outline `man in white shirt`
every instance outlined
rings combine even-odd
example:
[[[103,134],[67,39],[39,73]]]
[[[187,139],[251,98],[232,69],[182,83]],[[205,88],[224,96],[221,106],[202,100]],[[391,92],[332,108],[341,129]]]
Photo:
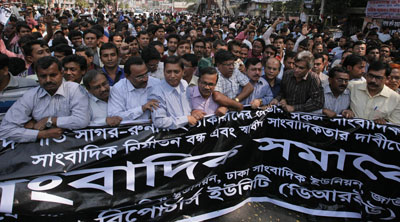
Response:
[[[12,140],[18,142],[33,142],[38,139],[47,138],[59,138],[62,134],[64,129],[78,129],[86,127],[89,123],[89,114],[87,111],[89,107],[88,97],[83,88],[78,84],[74,82],[65,82],[61,71],[62,67],[59,61],[54,57],[47,56],[39,59],[35,65],[35,71],[37,74],[40,86],[34,88],[25,93],[7,112],[1,124],[0,131],[0,138]]]
[[[88,90],[90,114],[90,125],[93,126],[105,126],[103,125],[115,126],[119,125],[122,120],[120,116],[107,117],[107,108],[110,91],[109,83],[104,73],[100,71],[96,70],[91,70],[85,74],[83,79],[83,83],[87,90]]]
[[[124,121],[145,120],[149,120],[150,118],[151,112],[158,108],[158,101],[154,99],[152,100],[147,100],[151,90],[158,85],[161,81],[150,76],[147,68],[143,60],[139,57],[130,57],[124,65],[124,70],[126,78],[121,80],[111,89],[111,93],[108,105],[108,116],[120,116]]]

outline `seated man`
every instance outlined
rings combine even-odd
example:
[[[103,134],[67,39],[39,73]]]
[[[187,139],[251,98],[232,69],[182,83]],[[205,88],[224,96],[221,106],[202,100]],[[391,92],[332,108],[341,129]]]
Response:
[[[230,99],[235,101],[238,103],[245,99],[253,92],[254,88],[251,84],[246,76],[237,69],[234,69],[234,65],[235,57],[231,52],[221,50],[216,53],[215,59],[219,76],[218,79],[217,85],[213,94],[214,100],[219,104],[225,106],[229,106],[225,102],[225,97],[219,96],[223,94]]]
[[[329,84],[324,86],[324,93],[325,101],[323,111],[322,109],[323,114],[329,117],[336,117],[339,113],[346,118],[350,118],[354,117],[354,113],[349,110],[350,104],[350,93],[347,87],[350,78],[348,73],[343,68],[339,67],[333,67],[329,72],[329,79],[328,77]]]
[[[372,120],[379,124],[385,124],[389,122],[396,124],[400,124],[400,95],[386,86],[385,87],[385,82],[391,71],[389,66],[379,61],[370,64],[366,76],[366,82],[353,82],[349,84],[349,87],[351,95],[351,101],[350,105],[351,109],[354,113],[355,117]]]
[[[158,100],[148,100],[148,97],[152,89],[160,83],[160,80],[153,77],[149,76],[148,70],[142,58],[138,57],[130,57],[125,64],[124,70],[126,78],[121,80],[111,89],[111,93],[108,105],[108,116],[120,116],[124,121],[143,120],[150,120],[150,115],[153,110],[158,108]]]
[[[2,120],[7,111],[13,104],[15,101],[24,95],[26,91],[38,85],[38,84],[35,80],[22,77],[13,76],[9,71],[10,61],[9,56],[2,54],[0,54],[0,120]]]
[[[86,127],[89,123],[89,106],[87,94],[77,83],[63,81],[63,77],[61,71],[62,67],[59,61],[53,57],[47,56],[39,59],[35,65],[35,69],[39,82],[39,86],[27,91],[7,112],[1,124],[0,131],[0,138],[12,140],[16,142],[33,142],[38,139],[47,138],[59,138],[62,134],[64,129],[78,129]]]
[[[303,51],[298,54],[295,60],[295,66],[294,70],[288,71],[283,77],[281,84],[281,88],[280,92],[276,98],[271,101],[270,105],[278,105],[279,101],[282,106],[282,108],[288,112],[311,112],[319,110],[323,108],[324,102],[324,98],[323,89],[321,85],[321,82],[317,74],[311,72],[313,65],[313,55],[308,51]]]
[[[251,105],[252,108],[255,109],[264,105],[268,104],[273,98],[273,94],[270,87],[268,83],[264,78],[260,78],[262,70],[262,65],[261,61],[257,58],[253,57],[248,59],[245,63],[245,68],[246,74],[254,88],[254,91],[246,99],[242,101],[242,104],[247,105]]]
[[[110,90],[110,87],[107,79],[104,73],[100,71],[96,70],[91,70],[85,74],[83,79],[83,83],[89,93],[88,94],[89,98],[90,118],[90,125],[94,126],[98,125],[105,126],[103,125],[115,126],[119,125],[122,120],[120,116],[107,117],[107,108]]]
[[[197,123],[198,119],[191,115],[191,109],[189,99],[187,93],[187,89],[188,83],[184,80],[182,80],[183,74],[183,65],[180,61],[179,57],[171,56],[166,59],[164,63],[164,75],[165,79],[156,87],[154,87],[149,97],[149,101],[154,100],[159,101],[159,108],[152,111],[152,120],[154,125],[159,128],[177,129],[178,128],[187,125],[188,123],[193,126]]]
[[[65,57],[62,61],[63,69],[63,75],[65,80],[68,81],[77,82],[75,83],[81,84],[83,76],[84,76],[87,70],[87,63],[84,57],[77,55],[70,55]]]

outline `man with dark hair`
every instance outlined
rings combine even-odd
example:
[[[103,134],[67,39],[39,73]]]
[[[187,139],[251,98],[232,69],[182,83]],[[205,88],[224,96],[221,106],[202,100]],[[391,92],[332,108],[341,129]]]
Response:
[[[44,41],[40,40],[34,40],[27,42],[23,47],[23,48],[26,64],[31,64],[28,69],[23,72],[19,74],[19,76],[24,77],[32,78],[33,79],[37,79],[37,76],[35,75],[34,66],[35,62],[39,59],[43,57],[48,56],[50,55],[50,51],[48,46]]]
[[[193,41],[193,52],[195,56],[196,54],[198,62],[201,58],[203,58],[205,51],[205,41],[202,39],[198,38]]]
[[[176,34],[169,34],[167,38],[167,46],[168,50],[163,53],[168,56],[177,55],[178,42],[180,41],[180,36]]]
[[[4,116],[7,111],[15,101],[24,95],[27,91],[33,87],[37,86],[39,84],[35,80],[21,77],[13,76],[9,71],[10,62],[10,58],[4,54],[0,54],[0,122]]]
[[[267,81],[263,78],[261,78],[262,65],[261,61],[257,58],[248,58],[245,64],[246,71],[245,72],[250,82],[254,88],[253,92],[244,100],[241,102],[245,105],[251,105],[252,109],[256,109],[262,106],[270,103],[273,98],[273,94]]]
[[[198,64],[197,56],[193,54],[186,54],[181,57],[181,62],[182,62],[184,66],[184,70],[183,79],[187,82],[189,87],[197,85],[198,79],[198,77],[193,74],[196,72]]]
[[[160,82],[159,80],[150,76],[147,68],[142,58],[138,57],[132,57],[127,60],[124,67],[126,78],[121,80],[111,89],[111,93],[108,105],[108,116],[120,116],[124,121],[145,120],[149,120],[152,111],[158,108],[158,100],[147,100],[152,89],[157,86]]]
[[[161,61],[163,60],[164,54],[164,46],[160,41],[156,40],[154,41],[153,41],[148,45],[154,47],[159,52],[161,60],[160,58],[160,62]]]
[[[82,83],[82,79],[85,74],[87,70],[87,62],[85,58],[81,56],[77,55],[71,55],[67,56],[62,60],[63,72],[64,79],[67,81],[71,81],[80,84]]]
[[[278,51],[277,50],[275,46],[271,45],[266,45],[265,47],[264,54],[264,58],[269,57],[276,57]]]
[[[362,57],[366,55],[366,43],[363,41],[358,41],[354,43],[353,48],[353,52],[354,54]]]
[[[86,46],[82,45],[75,49],[75,54],[83,57],[86,59],[87,67],[87,71],[94,70],[101,70],[101,67],[100,67],[93,63],[94,57],[94,53],[92,49]]]
[[[273,46],[277,49],[277,53],[276,53],[278,57],[279,61],[280,59],[281,61],[284,56],[284,51],[285,47],[284,38],[283,36],[278,36],[274,39],[273,44]]]
[[[111,35],[109,40],[111,41],[109,42],[115,44],[118,49],[120,49],[121,45],[123,41],[123,36],[122,34],[114,33],[115,34]]]
[[[284,67],[284,72],[288,71],[289,70],[293,70],[294,68],[295,62],[295,58],[297,54],[298,53],[296,53],[292,51],[286,51],[285,54],[283,63]]]
[[[71,31],[70,31],[68,35],[68,39],[70,40],[73,45],[74,48],[76,48],[82,45],[83,41],[83,36],[81,31],[77,30],[73,30]]]
[[[98,42],[101,35],[97,30],[92,29],[88,29],[83,32],[83,38],[85,45],[93,50],[94,54],[94,58],[93,63],[101,67],[103,64],[101,62],[99,54]]]
[[[100,51],[100,56],[101,60],[104,65],[105,66],[101,69],[106,75],[107,79],[109,82],[110,86],[112,86],[121,79],[125,78],[124,71],[124,69],[120,68],[118,64],[118,59],[119,51],[116,46],[112,43],[105,43],[101,46]]]
[[[47,56],[39,59],[35,65],[35,70],[37,74],[40,86],[27,91],[7,112],[1,124],[0,131],[0,137],[18,142],[33,142],[38,139],[47,138],[59,138],[62,134],[64,129],[71,129],[69,130],[84,128],[89,124],[88,99],[86,92],[76,83],[63,81],[63,77],[61,72],[62,68],[60,62],[54,57]]]
[[[148,100],[154,100],[159,101],[159,109],[153,110],[152,119],[154,125],[159,128],[176,129],[184,126],[188,124],[194,126],[200,118],[202,116],[192,116],[190,103],[187,92],[187,85],[186,81],[182,80],[183,74],[183,65],[180,61],[179,57],[171,56],[166,59],[164,63],[164,73],[165,77],[158,86],[153,88]]]
[[[317,111],[323,108],[324,102],[324,98],[323,89],[319,78],[314,72],[310,72],[313,66],[313,55],[308,51],[303,51],[297,55],[295,62],[295,66],[294,70],[285,73],[281,82],[281,89],[277,97],[271,101],[270,105],[278,105],[279,102],[283,109],[288,112],[310,112]]]
[[[128,36],[125,40],[125,42],[129,44],[129,48],[131,56],[137,57],[139,56],[140,58],[139,48],[139,44],[137,38],[133,36]]]
[[[22,49],[20,45],[18,43],[19,39],[23,37],[23,36],[30,35],[32,34],[32,30],[27,23],[23,21],[19,21],[16,25],[16,35],[10,42],[10,50],[16,54],[21,54],[23,53],[21,49]]]
[[[110,91],[110,87],[106,76],[103,72],[96,70],[91,70],[85,74],[83,79],[83,83],[87,90],[88,91],[89,101],[90,125],[93,126],[102,126],[106,125],[113,126],[118,126],[122,120],[122,118],[118,116],[113,116],[107,117],[107,109],[109,98]]]
[[[323,55],[319,53],[318,54],[314,54],[314,64],[312,70],[314,72],[317,74],[321,81],[321,83],[323,86],[327,84],[328,84],[328,76],[323,73],[323,72],[325,68],[325,59]]]
[[[181,40],[178,42],[177,55],[178,56],[183,56],[185,54],[191,53],[191,46],[189,41],[187,40]]]
[[[369,64],[380,60],[380,54],[379,47],[374,45],[367,47],[366,54],[367,60]]]
[[[161,59],[160,54],[154,46],[149,46],[144,48],[143,49],[141,55],[141,56],[145,63],[148,69],[149,75],[155,78],[162,80],[164,77],[163,69],[164,67],[162,62],[160,62]]]
[[[354,113],[355,117],[372,120],[376,123],[381,124],[385,124],[388,122],[396,124],[400,124],[400,95],[386,86],[385,85],[386,80],[391,72],[391,68],[386,64],[379,61],[370,64],[366,76],[366,82],[353,82],[349,84],[349,86],[351,97],[351,101],[350,105],[351,109]]]
[[[348,55],[343,62],[342,67],[346,69],[350,76],[350,81],[365,81],[365,79],[363,76],[365,72],[366,62],[366,61],[365,57],[362,57],[357,55],[351,54],[353,55]]]
[[[67,56],[72,55],[72,48],[66,44],[58,44],[60,45],[56,45],[53,49],[54,57],[58,59],[60,62]]]
[[[230,100],[234,100],[234,102],[239,103],[248,97],[252,93],[254,88],[251,84],[246,76],[237,69],[234,68],[234,64],[235,58],[231,52],[221,50],[216,53],[215,58],[219,79],[213,95],[214,100],[218,103],[224,106],[232,106],[232,101],[228,101]],[[228,100],[221,96],[221,94],[229,98]],[[239,110],[243,107],[238,106]]]
[[[160,25],[158,26],[154,29],[153,35],[155,36],[154,42],[155,41],[160,41],[165,47],[167,44],[167,42],[165,38],[165,30],[164,26]]]
[[[139,49],[141,50],[146,47],[147,47],[150,41],[149,41],[150,39],[149,34],[145,31],[139,31],[137,37],[139,45]]]
[[[336,117],[338,114],[343,116],[346,118],[354,118],[354,113],[349,109],[350,105],[350,92],[347,88],[350,78],[348,73],[346,73],[346,70],[340,67],[333,67],[329,72],[329,84],[324,86],[324,96],[325,100],[324,107],[322,111],[323,114],[329,117]]]

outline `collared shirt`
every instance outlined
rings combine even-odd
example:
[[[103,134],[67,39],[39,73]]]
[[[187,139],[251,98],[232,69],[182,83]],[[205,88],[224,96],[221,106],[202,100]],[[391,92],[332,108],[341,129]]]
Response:
[[[350,107],[350,93],[349,89],[347,89],[341,94],[336,98],[332,92],[330,87],[329,84],[324,86],[323,85],[324,91],[324,95],[325,99],[324,108],[327,109],[334,111],[337,114],[341,114],[342,112]]]
[[[223,94],[232,99],[234,99],[240,92],[240,86],[244,87],[249,81],[247,77],[237,69],[234,70],[232,76],[228,78],[224,77],[218,69],[217,68],[218,75],[219,75],[217,84],[215,88],[215,91],[221,92]]]
[[[33,66],[34,65],[31,65],[28,67],[29,68],[19,74],[18,75],[18,76],[23,77],[27,77],[31,75],[32,75],[36,76]]]
[[[199,91],[198,86],[194,86],[192,87],[188,87],[187,91],[191,106],[192,110],[201,110],[205,112],[207,114],[214,114],[217,109],[218,109],[219,106],[213,99],[211,94],[208,98],[205,98],[201,95]]]
[[[150,71],[148,72],[150,76],[156,78],[160,80],[163,80],[165,78],[164,75],[164,64],[163,62],[159,62],[158,65],[157,70],[154,72],[150,72]]]
[[[385,85],[381,92],[374,96],[371,96],[368,91],[366,82],[358,82],[354,83],[350,83],[349,87],[351,94],[351,101],[350,106],[356,117],[361,118],[372,120],[376,119],[383,118],[391,122],[396,124],[400,124],[400,95],[386,86]]]
[[[281,83],[281,79],[275,78],[275,81],[274,86],[271,86],[269,82],[267,80],[267,84],[268,83],[273,94],[274,99],[276,97],[277,97],[280,91]],[[263,75],[264,79],[266,79],[265,75],[264,77]]]
[[[79,84],[72,82],[67,82],[63,81],[59,88],[52,97],[46,90],[39,86],[27,91],[24,96],[17,100],[7,112],[1,124],[0,131],[0,138],[9,139],[18,142],[32,142],[36,141],[39,130],[25,129],[23,125],[32,119],[38,121],[46,117],[57,117],[57,127],[68,129],[78,129],[86,127],[89,123],[90,119],[88,109],[89,111],[89,105],[87,93],[85,91]]]
[[[251,101],[255,100],[256,99],[260,99],[262,100],[262,104],[265,105],[269,104],[270,102],[273,98],[273,94],[270,87],[268,83],[264,78],[260,78],[258,82],[254,82],[250,80],[250,83],[253,85],[254,89],[252,93],[244,100],[243,99],[242,104],[247,105],[251,103]]]
[[[99,99],[90,93],[88,93],[89,99],[90,120],[90,125],[93,126],[104,126],[108,124],[106,124],[107,112],[107,102],[104,101]]]
[[[319,79],[320,78],[322,86],[329,85],[329,80],[327,79],[329,79],[328,75],[325,74],[321,72],[318,74]]]
[[[159,108],[152,112],[152,120],[154,125],[159,128],[163,128],[176,129],[185,126],[188,122],[188,117],[191,113],[191,109],[189,99],[187,93],[187,88],[188,84],[185,80],[181,80],[179,85],[175,87],[170,86],[165,80],[162,80],[160,84],[156,87],[154,87],[149,97],[149,100],[154,99],[159,100]]]
[[[106,77],[108,81],[110,86],[112,86],[116,83],[121,79],[124,79],[125,78],[124,69],[118,66],[117,65],[117,70],[115,80],[112,80],[112,79],[109,75],[104,66],[102,69],[102,70],[106,75]]]
[[[161,81],[150,76],[148,80],[146,88],[135,88],[131,82],[126,78],[121,80],[117,83],[111,89],[110,97],[108,103],[108,116],[117,116],[121,117],[125,121],[129,121],[143,119],[150,120],[150,111],[143,112],[142,106],[148,102],[148,97],[152,89],[157,86]]]
[[[276,98],[279,102],[282,99],[286,99],[288,105],[294,106],[295,111],[310,112],[317,110],[322,109],[324,104],[324,96],[323,89],[320,82],[318,75],[312,72],[310,72],[305,76],[298,83],[294,75],[294,70],[289,70],[283,77],[281,84],[281,88],[280,92]]]
[[[9,73],[10,79],[8,85],[2,90],[4,91],[0,91],[0,121],[4,116],[9,108],[21,97],[30,89],[37,86],[39,84],[34,80],[33,80],[21,77],[17,77],[10,74]]]
[[[197,77],[197,76],[193,74],[191,80],[188,84],[189,87],[193,86],[197,86],[198,85],[198,81],[199,77]]]

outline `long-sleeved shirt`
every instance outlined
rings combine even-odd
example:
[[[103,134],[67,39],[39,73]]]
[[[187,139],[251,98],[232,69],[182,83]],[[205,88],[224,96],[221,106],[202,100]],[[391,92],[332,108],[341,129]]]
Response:
[[[154,125],[159,128],[177,129],[188,124],[188,117],[191,113],[191,109],[189,99],[187,93],[187,88],[188,84],[185,80],[181,80],[179,85],[175,87],[170,86],[165,80],[162,80],[160,84],[156,87],[154,87],[149,97],[149,100],[154,99],[159,100],[159,108],[152,112],[152,120]]]
[[[149,77],[146,88],[135,88],[131,82],[126,78],[121,80],[114,85],[111,89],[110,97],[108,103],[108,116],[117,116],[121,117],[125,121],[129,121],[143,119],[150,119],[150,113],[148,110],[143,113],[142,106],[148,102],[148,97],[152,89],[157,86],[161,81],[157,79],[150,76]]]
[[[270,102],[273,98],[273,94],[270,87],[268,83],[264,78],[261,78],[257,81],[259,82],[250,81],[254,88],[253,92],[244,100],[243,99],[242,104],[247,105],[251,103],[254,99],[260,99],[262,100],[262,104],[266,105],[270,103]]]
[[[327,109],[331,110],[338,114],[341,114],[342,112],[350,107],[350,91],[347,89],[341,94],[337,97],[335,97],[331,90],[329,84],[324,86],[323,85],[324,90],[324,94],[325,100],[324,108]]]
[[[310,72],[304,76],[298,83],[294,75],[294,69],[285,73],[281,82],[281,88],[280,92],[276,98],[279,102],[282,99],[286,99],[288,105],[294,106],[295,111],[310,112],[318,110],[323,108],[324,102],[324,96],[323,89],[321,83],[317,74]]]
[[[90,125],[93,126],[104,126],[106,125],[107,111],[107,102],[104,101],[99,99],[90,93],[88,93],[89,99],[90,120]]]
[[[219,106],[213,99],[211,94],[208,98],[204,98],[201,94],[198,88],[198,86],[191,86],[193,87],[188,87],[187,91],[188,93],[188,97],[189,97],[192,110],[201,110],[207,114],[207,115],[212,114],[214,114],[217,109],[218,109]]]
[[[72,82],[65,82],[64,80],[56,92],[52,97],[44,88],[38,86],[28,91],[18,100],[13,105],[6,114],[1,124],[0,131],[0,138],[12,140],[16,142],[32,142],[36,141],[39,132],[38,130],[28,129],[24,128],[24,124],[33,119],[36,121],[49,117],[57,117],[57,127],[67,129],[78,129],[86,127],[89,123],[89,105],[87,93],[84,90],[79,84]]]

